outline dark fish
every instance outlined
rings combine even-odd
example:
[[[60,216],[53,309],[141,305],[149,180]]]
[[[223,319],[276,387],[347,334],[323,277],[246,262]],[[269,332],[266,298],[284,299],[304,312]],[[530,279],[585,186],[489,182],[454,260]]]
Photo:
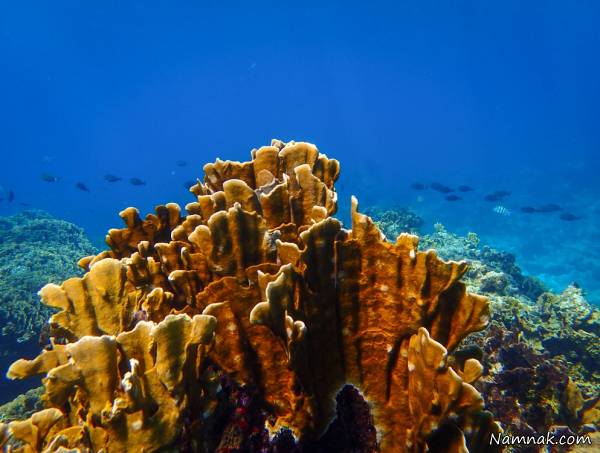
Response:
[[[104,174],[104,179],[108,182],[112,182],[110,183],[121,181],[122,179],[123,178],[110,174],[106,174],[105,176]]]
[[[410,185],[410,187],[411,189],[420,191],[425,189],[426,187],[425,185],[419,182],[415,182]]]
[[[559,205],[550,203],[552,204],[547,204],[536,208],[538,212],[547,213],[560,211],[563,209]]]
[[[136,177],[129,179],[130,184],[134,185],[135,186],[139,186],[146,185],[146,182]]]
[[[198,182],[193,180],[188,180],[183,183],[183,187],[187,189],[191,188],[193,186]]]
[[[439,183],[435,182],[433,183],[432,183],[430,187],[434,190],[441,193],[445,194],[455,191],[449,187]]]
[[[21,206],[25,207],[29,207],[32,206],[28,203],[22,202],[18,204],[22,205]]]
[[[475,189],[470,186],[466,185],[461,185],[457,187],[460,192],[469,192],[474,190]]]
[[[188,163],[184,160],[177,160],[176,163],[177,166],[182,167],[186,166],[187,164]]]
[[[493,194],[501,199],[507,197],[505,196],[509,196],[511,193],[511,192],[504,190],[496,190]]]
[[[13,190],[9,190],[8,195],[8,200],[7,198],[8,203],[12,203],[12,202],[14,199],[15,195]]]
[[[528,213],[528,214],[537,212],[539,211],[535,208],[530,206],[523,206],[525,207],[521,207],[520,211],[524,213]]]
[[[54,175],[48,173],[44,173],[39,177],[45,182],[51,183],[58,182],[59,178]]]
[[[578,220],[581,218],[571,213],[564,213],[560,215],[560,219],[566,221],[573,221]]]
[[[86,192],[90,192],[89,188],[82,182],[77,182],[75,186],[80,190]]]
[[[456,195],[449,195],[444,198],[448,201],[457,201],[462,199],[462,198]]]
[[[486,201],[491,202],[501,201],[501,197],[500,197],[495,194],[489,194],[484,197],[485,202]]]

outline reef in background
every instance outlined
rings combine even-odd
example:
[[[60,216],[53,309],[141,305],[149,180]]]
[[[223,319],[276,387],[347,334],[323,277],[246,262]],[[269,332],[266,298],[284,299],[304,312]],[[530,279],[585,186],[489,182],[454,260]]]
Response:
[[[385,235],[388,240],[393,241],[402,233],[420,234],[424,222],[422,218],[413,211],[407,208],[398,207],[393,209],[382,209],[375,206],[372,206],[365,209],[365,214],[376,220],[377,225]],[[452,259],[450,258],[442,257],[445,259]]]
[[[41,400],[41,397],[43,393],[43,387],[37,387],[17,396],[15,399],[0,406],[0,422],[9,422],[15,420],[28,418],[34,413],[43,409],[43,404]]]
[[[559,294],[550,293],[539,279],[523,275],[515,260],[514,255],[481,245],[477,234],[471,233],[464,237],[450,233],[440,224],[435,224],[434,234],[422,236],[419,246],[422,250],[433,248],[445,259],[467,259],[470,266],[463,279],[469,290],[488,297],[491,304],[491,321],[486,329],[469,337],[454,355],[453,360],[460,364],[467,357],[475,356],[484,363],[483,378],[475,384],[486,400],[486,404],[509,434],[526,435],[550,432],[579,434],[600,431],[600,311],[586,301],[581,288],[573,284]],[[391,216],[388,212],[382,221],[375,216],[374,221],[388,234],[396,234],[397,229],[390,230],[388,220]],[[533,449],[519,451],[537,451]]]
[[[54,218],[45,212],[36,210],[29,210],[9,217],[0,217],[0,371],[3,375],[11,363],[23,354],[30,353],[38,349],[38,337],[43,326],[47,325],[47,321],[53,310],[39,303],[38,291],[47,283],[58,283],[71,276],[82,274],[82,270],[77,266],[77,261],[80,257],[96,252],[82,229],[71,223]],[[0,383],[0,403],[17,395],[12,389],[16,387],[2,379]]]

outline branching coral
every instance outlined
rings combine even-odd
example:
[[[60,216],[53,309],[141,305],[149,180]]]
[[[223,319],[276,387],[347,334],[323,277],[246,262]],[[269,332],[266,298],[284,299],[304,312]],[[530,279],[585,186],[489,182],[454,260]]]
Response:
[[[116,452],[173,449],[202,451],[219,405],[213,369],[225,374],[237,385],[254,391],[267,418],[266,428],[273,434],[288,428],[305,445],[322,436],[335,415],[335,395],[347,384],[355,385],[370,405],[381,451],[426,451],[444,446],[456,451],[477,450],[485,436],[497,428],[483,411],[482,398],[470,384],[479,377],[481,366],[473,359],[457,370],[448,365],[446,357],[469,333],[482,329],[489,319],[487,299],[468,293],[460,280],[467,268],[464,262],[442,262],[433,251],[417,252],[418,237],[404,233],[391,245],[368,217],[359,213],[356,199],[352,204],[352,230],[346,230],[331,216],[336,211],[335,183],[340,165],[307,143],[273,141],[272,145],[254,151],[250,162],[219,161],[205,166],[205,180],[189,189],[197,199],[186,206],[186,217],[174,203],[159,207],[143,221],[132,207],[121,213],[127,228],[108,232],[109,251],[79,261],[88,271],[84,277],[45,287],[40,293],[44,303],[62,310],[51,318],[51,345],[36,360],[16,362],[8,372],[13,379],[46,372],[44,401],[54,421],[37,428],[35,439],[10,424],[8,431],[31,451],[62,447]]]

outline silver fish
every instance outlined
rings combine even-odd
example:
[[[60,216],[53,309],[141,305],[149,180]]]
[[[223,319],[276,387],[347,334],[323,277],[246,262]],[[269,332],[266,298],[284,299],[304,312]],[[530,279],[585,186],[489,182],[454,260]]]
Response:
[[[505,207],[500,205],[493,207],[493,212],[497,213],[497,214],[505,216],[509,216],[511,215],[511,211]]]

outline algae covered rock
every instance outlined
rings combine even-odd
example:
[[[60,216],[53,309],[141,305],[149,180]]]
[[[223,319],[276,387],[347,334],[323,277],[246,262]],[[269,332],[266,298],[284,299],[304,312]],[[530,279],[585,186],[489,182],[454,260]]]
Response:
[[[381,230],[389,241],[394,242],[401,233],[405,233],[418,234],[424,222],[420,216],[411,210],[407,208],[384,209],[377,207],[370,207],[365,210],[365,213],[373,218],[376,224]]]
[[[25,211],[13,216],[0,218],[0,363],[3,374],[12,360],[36,343],[41,329],[47,322],[52,310],[39,302],[38,292],[43,285],[52,282],[59,282],[69,277],[82,274],[77,265],[77,260],[84,256],[94,253],[95,249],[85,235],[83,230],[74,224],[57,219],[42,211]]]
[[[0,421],[5,423],[15,420],[28,418],[35,412],[44,408],[40,398],[43,393],[43,387],[38,387],[28,391],[25,393],[18,396],[13,400],[0,406]]]

